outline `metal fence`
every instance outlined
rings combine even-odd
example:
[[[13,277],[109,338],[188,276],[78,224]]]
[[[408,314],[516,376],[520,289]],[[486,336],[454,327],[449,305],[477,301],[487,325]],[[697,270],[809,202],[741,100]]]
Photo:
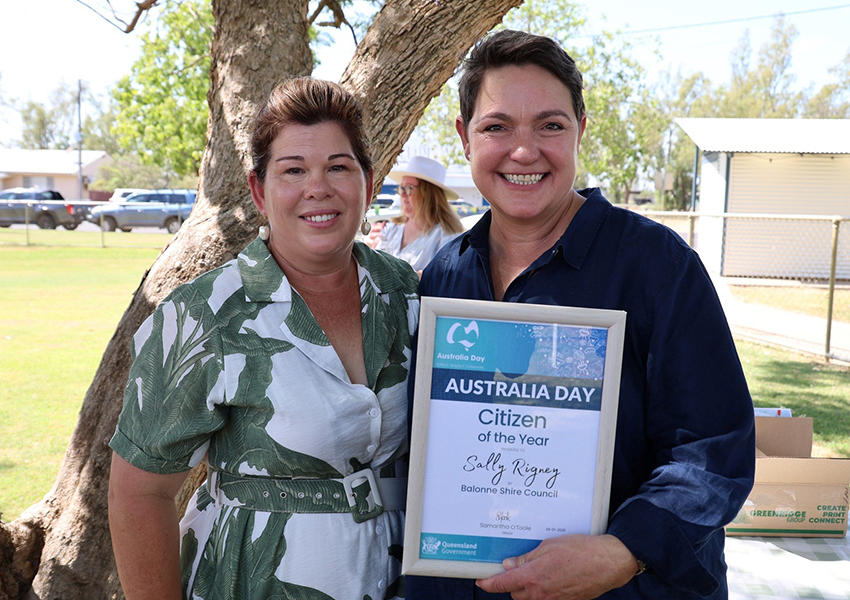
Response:
[[[177,231],[192,208],[191,204],[146,203],[132,204],[78,200],[24,200],[0,199],[0,245],[108,247],[162,247],[173,233]],[[92,209],[99,206],[126,209],[121,219],[104,212],[92,218]],[[127,235],[131,230],[134,235]]]
[[[712,275],[732,327],[737,334],[819,355],[825,358],[850,364],[850,217],[834,216],[724,213],[719,214],[642,211],[644,215],[673,229],[696,250]]]
[[[638,210],[642,214],[671,228],[698,252],[713,278],[731,326],[736,335],[749,337],[850,364],[850,217],[830,216],[725,213],[713,214]],[[171,236],[162,229],[133,229],[132,234],[109,231],[103,220],[86,221],[69,231],[42,231],[37,225],[36,205],[57,204],[67,211],[69,206],[89,211],[95,205],[112,204],[86,201],[17,201],[25,207],[24,221],[9,228],[0,202],[0,245],[132,247],[162,247]]]

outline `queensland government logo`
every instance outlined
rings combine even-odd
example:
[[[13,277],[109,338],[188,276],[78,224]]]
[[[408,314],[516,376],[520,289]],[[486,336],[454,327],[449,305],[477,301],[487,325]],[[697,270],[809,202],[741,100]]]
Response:
[[[446,338],[447,343],[452,344],[460,344],[467,350],[473,347],[477,341],[479,336],[479,329],[476,321],[471,321],[465,328],[458,322],[454,323],[449,329]]]
[[[426,537],[422,539],[422,554],[436,554],[438,550],[441,545],[441,543],[437,538],[433,537]]]

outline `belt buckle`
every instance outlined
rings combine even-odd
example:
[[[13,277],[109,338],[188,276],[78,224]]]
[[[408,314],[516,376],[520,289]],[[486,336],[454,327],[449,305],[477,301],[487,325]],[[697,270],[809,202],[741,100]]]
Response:
[[[371,468],[366,468],[346,476],[341,480],[354,521],[358,523],[364,522],[380,515],[384,510],[374,473]]]

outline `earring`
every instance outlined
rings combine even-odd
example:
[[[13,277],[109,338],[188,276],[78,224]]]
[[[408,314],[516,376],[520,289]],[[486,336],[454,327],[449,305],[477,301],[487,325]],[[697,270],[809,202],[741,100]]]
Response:
[[[270,236],[270,230],[268,226],[264,225],[259,227],[258,234],[259,238],[264,241],[268,240]]]
[[[360,230],[362,234],[362,235],[367,236],[371,231],[372,227],[371,223],[369,223],[368,219],[364,216],[363,222],[361,225]]]

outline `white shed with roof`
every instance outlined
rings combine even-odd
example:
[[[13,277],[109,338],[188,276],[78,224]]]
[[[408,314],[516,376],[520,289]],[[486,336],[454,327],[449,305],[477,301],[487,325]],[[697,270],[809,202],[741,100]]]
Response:
[[[675,120],[702,152],[700,183],[700,211],[703,215],[720,213],[837,216],[850,217],[850,120],[832,119],[737,119],[683,118]],[[829,273],[831,240],[831,223],[827,221],[807,222],[801,220],[716,218],[702,216],[699,229],[699,252],[708,269],[726,276],[802,278],[827,278]],[[777,264],[777,248],[790,239],[806,236],[807,242],[795,256],[795,260]],[[839,265],[838,278],[850,278],[850,265]],[[842,244],[850,244],[850,236],[843,236]]]

